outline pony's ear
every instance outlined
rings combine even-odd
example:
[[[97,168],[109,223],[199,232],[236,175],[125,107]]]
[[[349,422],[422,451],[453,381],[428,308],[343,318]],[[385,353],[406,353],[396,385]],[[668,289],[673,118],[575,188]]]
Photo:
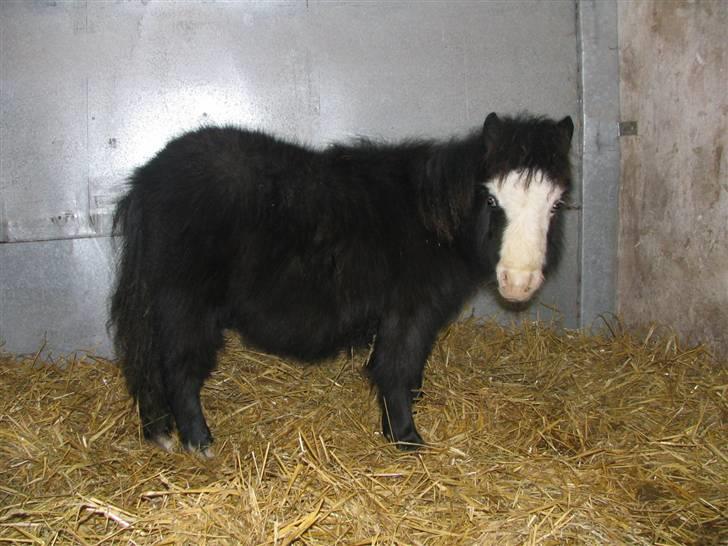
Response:
[[[557,127],[562,135],[568,147],[570,146],[574,131],[574,125],[571,116],[566,116],[557,123]]]
[[[491,112],[486,118],[483,127],[483,132],[482,136],[484,145],[486,150],[489,151],[493,148],[501,129],[502,123],[495,112]]]

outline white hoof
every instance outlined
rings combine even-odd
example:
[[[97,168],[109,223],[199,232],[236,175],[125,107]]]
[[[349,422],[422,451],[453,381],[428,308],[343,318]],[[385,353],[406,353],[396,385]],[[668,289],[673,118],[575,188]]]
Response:
[[[160,447],[160,448],[169,453],[173,453],[175,450],[175,444],[173,438],[170,436],[165,434],[161,434],[151,439],[151,441]]]

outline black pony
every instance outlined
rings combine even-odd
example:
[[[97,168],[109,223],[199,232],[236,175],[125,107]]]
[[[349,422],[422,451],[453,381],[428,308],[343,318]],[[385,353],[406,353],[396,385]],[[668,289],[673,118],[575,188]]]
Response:
[[[501,294],[509,300],[526,300],[539,288],[558,234],[556,210],[571,178],[569,152],[574,123],[567,117],[559,122],[533,117],[502,118],[490,113],[482,129],[450,142],[412,141],[391,145],[362,140],[317,151],[261,133],[233,128],[203,128],[176,138],[131,177],[129,192],[118,202],[114,229],[123,239],[117,282],[112,298],[110,323],[128,388],[138,404],[144,436],[168,449],[172,446],[170,435],[175,423],[185,448],[206,452],[212,441],[200,404],[200,389],[214,367],[225,329],[238,331],[245,342],[269,352],[314,362],[354,346],[375,342],[367,369],[381,399],[383,432],[403,450],[424,444],[414,424],[411,407],[421,388],[424,364],[439,330],[454,317],[483,281],[496,274]]]

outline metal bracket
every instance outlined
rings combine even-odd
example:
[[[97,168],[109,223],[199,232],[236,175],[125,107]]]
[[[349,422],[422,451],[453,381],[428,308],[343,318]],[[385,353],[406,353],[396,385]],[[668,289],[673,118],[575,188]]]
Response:
[[[618,127],[619,135],[620,137],[625,136],[638,136],[638,121],[625,121],[623,122],[619,122]]]

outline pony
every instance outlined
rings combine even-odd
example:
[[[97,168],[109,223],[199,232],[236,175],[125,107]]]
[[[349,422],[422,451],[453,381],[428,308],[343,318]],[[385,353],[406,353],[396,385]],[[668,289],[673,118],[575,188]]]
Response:
[[[114,233],[121,240],[117,279],[112,292],[109,325],[128,389],[137,405],[144,437],[171,451],[174,425],[184,448],[211,456],[212,437],[200,404],[200,390],[214,367],[225,329],[236,331],[245,343],[270,353],[315,362],[354,347],[373,345],[365,369],[378,394],[384,436],[403,451],[425,445],[413,421],[412,405],[421,392],[425,363],[440,330],[457,316],[463,305],[485,282],[495,280],[504,300],[524,302],[536,293],[559,254],[561,206],[571,184],[570,148],[574,127],[570,116],[557,121],[528,115],[508,117],[489,113],[482,127],[450,140],[407,140],[396,144],[362,139],[320,148],[308,147],[261,132],[233,127],[204,127],[176,138],[130,176],[128,190],[118,202],[114,216]]]

